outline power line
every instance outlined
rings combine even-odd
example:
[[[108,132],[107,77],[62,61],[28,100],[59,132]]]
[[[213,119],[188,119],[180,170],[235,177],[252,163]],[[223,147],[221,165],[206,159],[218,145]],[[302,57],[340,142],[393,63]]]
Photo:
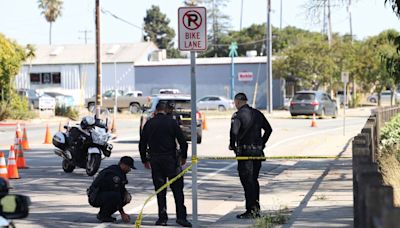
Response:
[[[241,46],[253,44],[264,42],[266,41],[265,37],[264,39],[253,41],[242,43],[237,43],[238,46]],[[229,44],[215,44],[209,43],[208,46],[226,47],[228,47],[231,45]]]
[[[104,14],[107,14],[115,18],[116,19],[121,21],[129,25],[131,25],[131,26],[141,30],[142,31],[143,31],[143,27],[136,25],[116,15],[108,10],[107,10],[103,8],[101,8],[101,12]]]

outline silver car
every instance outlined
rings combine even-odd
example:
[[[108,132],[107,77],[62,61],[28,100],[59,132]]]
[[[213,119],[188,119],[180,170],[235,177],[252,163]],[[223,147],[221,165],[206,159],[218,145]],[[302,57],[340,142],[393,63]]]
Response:
[[[206,96],[202,98],[197,102],[197,104],[198,108],[202,110],[212,110],[225,111],[229,109],[233,109],[234,108],[234,104],[233,100],[220,96]]]
[[[390,90],[386,90],[381,92],[381,101],[386,103],[390,103],[391,97],[391,92]],[[374,93],[368,97],[367,100],[372,103],[377,103],[378,101],[378,97],[377,93]],[[394,98],[395,102],[400,101],[400,93],[396,92],[394,92]]]
[[[323,116],[327,115],[336,118],[338,111],[336,105],[336,100],[331,99],[329,95],[324,92],[318,91],[298,91],[295,95],[291,101],[289,111],[292,116],[303,115],[313,115],[313,113],[319,116]]]

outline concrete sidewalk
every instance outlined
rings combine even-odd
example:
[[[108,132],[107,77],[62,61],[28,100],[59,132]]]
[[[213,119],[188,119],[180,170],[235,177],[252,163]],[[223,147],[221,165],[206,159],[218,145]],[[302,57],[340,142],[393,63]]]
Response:
[[[280,209],[287,207],[289,210],[289,221],[285,224],[276,226],[281,228],[294,227],[353,227],[353,206],[352,183],[352,159],[314,159],[312,160],[303,160],[293,161],[293,165],[286,166],[285,170],[274,178],[267,181],[265,181],[261,173],[260,178],[261,193],[260,200],[263,215],[276,213]],[[243,206],[239,206],[232,209],[233,210],[208,227],[255,227],[255,220],[239,220],[234,217],[245,210]],[[342,156],[347,157],[351,156],[351,142],[343,151]]]

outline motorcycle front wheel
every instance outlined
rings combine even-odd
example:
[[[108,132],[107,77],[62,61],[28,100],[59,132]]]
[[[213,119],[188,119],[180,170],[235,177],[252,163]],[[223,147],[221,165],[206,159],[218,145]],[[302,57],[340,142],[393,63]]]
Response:
[[[86,168],[86,172],[88,176],[92,176],[96,174],[100,166],[101,160],[101,155],[99,154],[89,154],[87,161]]]
[[[72,173],[75,168],[75,165],[74,165],[69,161],[65,159],[63,159],[62,163],[62,167],[65,173]]]

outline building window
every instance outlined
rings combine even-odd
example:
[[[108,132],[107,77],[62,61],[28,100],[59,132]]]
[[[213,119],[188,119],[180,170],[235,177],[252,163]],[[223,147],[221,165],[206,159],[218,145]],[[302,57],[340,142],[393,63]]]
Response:
[[[31,73],[30,76],[30,82],[33,84],[61,84],[61,73],[59,72],[47,72],[43,73]]]
[[[53,84],[61,84],[61,74],[59,73],[52,73],[52,80]]]
[[[30,76],[30,82],[33,84],[40,84],[41,82],[41,80],[40,73],[31,73]]]
[[[51,82],[51,73],[43,73],[41,74],[42,76],[42,84],[51,84],[52,80]]]

